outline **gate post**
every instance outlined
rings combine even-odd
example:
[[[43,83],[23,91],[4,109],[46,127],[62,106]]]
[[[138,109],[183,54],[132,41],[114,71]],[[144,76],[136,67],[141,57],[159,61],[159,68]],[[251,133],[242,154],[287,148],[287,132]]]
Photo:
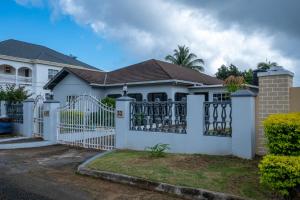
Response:
[[[5,103],[7,102],[3,101],[0,101],[0,117],[6,117],[6,108]]]
[[[129,131],[130,125],[130,102],[134,100],[130,97],[124,96],[123,97],[116,99],[116,114],[115,118],[116,126],[116,148],[119,149],[123,149],[127,147],[127,135]]]
[[[255,98],[256,94],[255,94],[249,90],[239,90],[231,95],[232,99],[232,154],[239,157],[247,159],[252,159],[255,155]]]
[[[57,112],[59,107],[60,107],[60,103],[59,101],[51,100],[47,100],[44,102],[44,106],[43,121],[44,119],[43,126],[43,133],[44,139],[50,141],[54,143],[56,143],[57,139],[57,134],[58,120],[58,116]]]
[[[33,115],[34,99],[28,99],[24,101],[23,102],[23,132],[25,137],[32,137],[33,131]]]

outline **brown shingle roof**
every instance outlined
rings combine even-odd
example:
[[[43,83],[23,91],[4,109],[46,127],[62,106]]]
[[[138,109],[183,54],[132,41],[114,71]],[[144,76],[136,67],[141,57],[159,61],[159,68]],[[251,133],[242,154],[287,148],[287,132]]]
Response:
[[[211,76],[195,71],[195,70],[183,67],[173,64],[157,60],[153,59],[146,61],[123,68],[113,71],[108,73],[107,80],[106,84],[126,83],[139,82],[151,81],[168,80],[179,80],[193,82],[202,83],[208,85],[218,84],[222,84],[223,81]]]
[[[83,80],[89,83],[89,84],[94,83],[99,84],[103,84],[105,79],[106,74],[107,74],[106,72],[96,71],[82,69],[72,68],[66,68],[66,71],[71,72],[71,73],[76,75]]]
[[[184,81],[199,83],[207,85],[212,85],[223,84],[223,81],[211,76],[195,71],[195,70],[183,67],[173,64],[157,60],[152,59],[136,64],[132,65],[116,70],[110,72],[106,72],[94,71],[82,69],[69,68],[65,68],[66,72],[74,74],[80,78],[91,84],[105,85],[108,86],[114,84],[119,84],[140,82],[169,80]],[[51,89],[59,82],[62,78],[57,77],[58,81],[51,80],[57,82],[53,84],[49,83],[44,87]]]

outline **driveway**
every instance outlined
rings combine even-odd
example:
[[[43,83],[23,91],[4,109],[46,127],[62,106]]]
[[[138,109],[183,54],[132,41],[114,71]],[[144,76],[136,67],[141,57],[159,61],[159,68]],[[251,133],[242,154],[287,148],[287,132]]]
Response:
[[[178,199],[173,197],[159,193],[144,190],[125,185],[113,183],[106,181],[83,176],[75,174],[75,170],[80,163],[99,152],[91,150],[71,148],[59,145],[47,147],[30,149],[14,150],[0,150],[0,199],[3,200],[39,200],[60,199],[64,200],[69,199],[75,200],[96,199],[120,200],[133,199],[140,199],[147,200],[154,199],[160,200]]]

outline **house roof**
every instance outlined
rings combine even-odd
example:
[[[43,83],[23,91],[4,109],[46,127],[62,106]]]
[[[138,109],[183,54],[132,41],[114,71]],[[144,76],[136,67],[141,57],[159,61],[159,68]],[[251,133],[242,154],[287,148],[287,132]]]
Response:
[[[66,71],[58,74],[52,80],[46,84],[44,88],[53,89],[58,82],[62,79],[62,76],[66,76],[67,73],[71,73],[87,82],[87,83],[102,86],[121,85],[127,83],[140,83],[155,82],[172,81],[181,82],[197,83],[207,85],[212,85],[223,84],[223,81],[211,76],[196,71],[192,69],[187,68],[161,61],[152,59],[136,64],[132,65],[116,70],[109,72],[94,72],[89,70],[65,68],[61,71]]]
[[[166,80],[179,80],[200,83],[207,85],[220,84],[224,82],[212,76],[210,76],[200,72],[196,72],[195,70],[166,62],[153,59],[146,61],[125,67],[108,73],[108,78],[107,76],[106,84],[126,83],[135,82],[155,81]]]
[[[87,68],[92,69],[98,69],[92,66],[78,60],[70,56],[65,55],[47,47],[43,46],[16,40],[12,39],[8,39],[10,40],[5,40],[1,42],[0,43],[0,55],[2,55],[20,58],[39,60],[52,62],[71,65]]]

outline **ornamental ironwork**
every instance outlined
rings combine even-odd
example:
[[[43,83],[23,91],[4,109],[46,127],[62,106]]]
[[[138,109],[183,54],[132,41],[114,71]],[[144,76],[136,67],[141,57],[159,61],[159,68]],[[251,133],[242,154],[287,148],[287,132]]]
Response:
[[[187,110],[187,105],[186,100],[184,97],[181,101],[173,101],[170,99],[166,101],[160,101],[157,99],[153,102],[145,101],[147,100],[136,102],[138,101],[134,101],[130,103],[130,130],[141,131],[162,132],[177,133],[181,133],[185,134],[186,132],[187,120],[186,122]]]
[[[231,137],[232,133],[232,106],[231,101],[225,101],[221,102],[204,102],[204,109],[205,107],[204,116],[204,135],[213,136],[224,136]]]
[[[6,112],[8,117],[12,119],[16,123],[23,123],[23,104],[21,103],[7,103],[6,106]]]

